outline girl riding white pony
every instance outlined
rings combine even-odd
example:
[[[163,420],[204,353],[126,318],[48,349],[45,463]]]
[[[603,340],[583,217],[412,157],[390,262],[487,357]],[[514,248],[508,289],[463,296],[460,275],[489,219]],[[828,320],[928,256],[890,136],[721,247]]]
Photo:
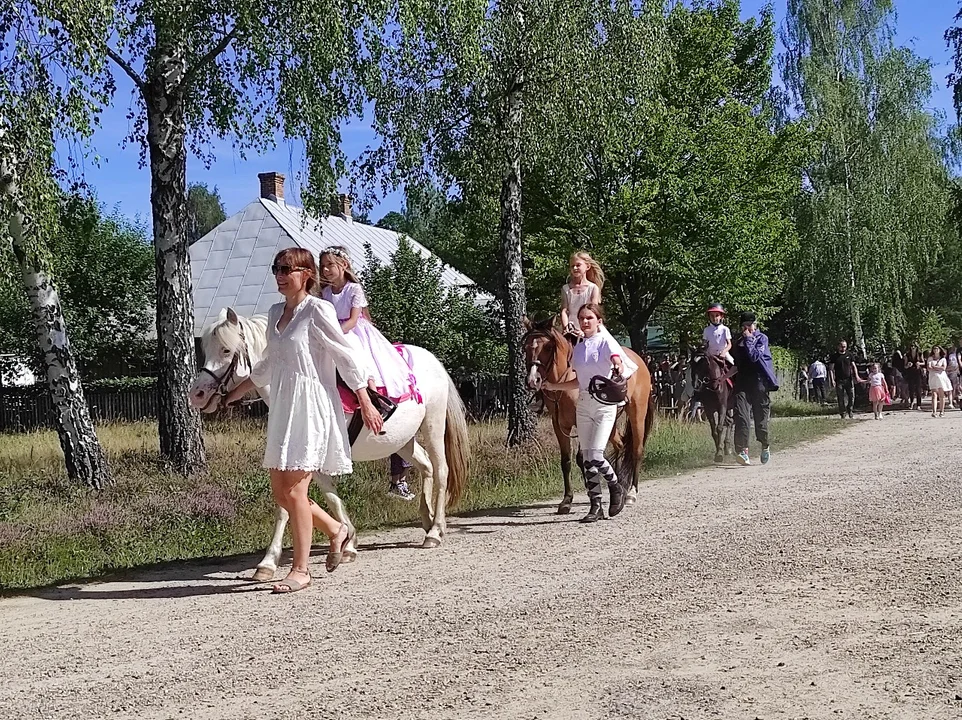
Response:
[[[468,435],[464,407],[454,385],[442,364],[429,352],[416,346],[405,346],[404,351],[411,370],[417,379],[421,402],[412,399],[401,402],[378,436],[363,428],[351,449],[353,461],[364,461],[386,458],[395,453],[413,464],[422,476],[420,504],[421,525],[426,534],[422,546],[428,548],[439,547],[446,531],[446,506],[455,504],[461,497],[467,482]],[[204,329],[202,339],[205,361],[192,386],[191,399],[193,406],[205,413],[216,412],[229,392],[247,377],[264,355],[267,343],[267,319],[263,316],[246,318],[227,308],[219,319]],[[281,556],[283,535],[288,519],[287,511],[279,507],[272,541],[254,576],[258,580],[271,579]],[[330,474],[314,473],[334,517],[353,528]],[[357,556],[353,537],[344,548],[342,562],[349,562]],[[256,391],[269,405],[271,398],[271,388],[266,386]]]

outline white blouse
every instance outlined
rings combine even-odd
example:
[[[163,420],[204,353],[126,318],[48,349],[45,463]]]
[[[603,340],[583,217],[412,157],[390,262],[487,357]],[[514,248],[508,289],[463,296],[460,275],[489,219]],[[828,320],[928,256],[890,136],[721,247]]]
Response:
[[[572,359],[572,366],[576,374],[581,390],[587,390],[592,377],[599,375],[607,378],[611,377],[612,369],[611,357],[616,354],[622,359],[622,376],[628,378],[638,369],[637,365],[625,355],[623,349],[604,326],[600,326],[597,332],[592,337],[586,337],[574,347]]]
[[[277,326],[285,307],[283,302],[271,307],[268,316],[267,353],[251,372],[251,380],[259,387],[269,386],[270,401],[264,467],[285,470],[301,470],[320,471],[329,475],[349,474],[353,471],[346,425],[336,382],[337,371],[352,391],[367,386],[366,374],[355,359],[355,350],[342,331],[333,307],[329,302],[308,295],[294,310],[289,324],[280,331]]]

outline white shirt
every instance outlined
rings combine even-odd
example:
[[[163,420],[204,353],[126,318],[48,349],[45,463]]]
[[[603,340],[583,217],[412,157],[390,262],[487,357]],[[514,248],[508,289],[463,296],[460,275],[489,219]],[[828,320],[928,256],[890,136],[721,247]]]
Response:
[[[825,379],[827,376],[827,369],[824,363],[818,360],[814,361],[809,368],[809,373],[812,379]]]
[[[721,322],[718,326],[711,324],[706,327],[703,333],[703,339],[706,344],[710,354],[719,355],[724,352],[732,337],[729,328]]]
[[[574,347],[572,359],[572,366],[576,373],[581,390],[587,390],[592,377],[599,375],[607,378],[611,377],[612,369],[611,357],[616,354],[622,359],[622,376],[628,378],[638,369],[637,365],[627,357],[621,347],[605,327],[600,326],[595,335],[585,338]]]
[[[871,387],[882,387],[885,385],[885,381],[884,374],[880,372],[872,374],[869,376]]]
[[[950,372],[954,372],[959,370],[959,360],[958,356],[956,352],[949,352],[946,357],[947,361],[947,368]]]

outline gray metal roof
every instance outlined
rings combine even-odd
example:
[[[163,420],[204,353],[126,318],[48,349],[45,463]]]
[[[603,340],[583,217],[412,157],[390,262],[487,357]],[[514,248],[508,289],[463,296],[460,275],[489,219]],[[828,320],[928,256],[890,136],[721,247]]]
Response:
[[[320,221],[300,209],[272,199],[259,198],[223,222],[191,246],[190,255],[194,302],[194,334],[198,337],[205,326],[216,319],[223,308],[232,307],[240,314],[247,316],[267,312],[270,306],[282,300],[270,271],[272,260],[279,250],[295,246],[310,250],[316,257],[324,247],[338,244],[348,249],[354,268],[360,270],[365,264],[365,245],[370,245],[374,258],[387,265],[398,248],[400,235],[392,231],[358,223],[348,218],[332,215]],[[465,287],[475,285],[469,277],[446,265],[442,265],[441,281],[448,287]],[[436,256],[409,237],[410,246],[426,257]]]

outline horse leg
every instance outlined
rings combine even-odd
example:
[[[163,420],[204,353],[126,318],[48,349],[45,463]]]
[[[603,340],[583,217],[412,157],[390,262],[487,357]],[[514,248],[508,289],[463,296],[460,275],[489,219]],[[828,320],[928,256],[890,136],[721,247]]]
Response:
[[[412,464],[422,477],[421,496],[419,502],[419,511],[422,529],[427,533],[431,530],[435,523],[436,514],[433,495],[434,481],[434,468],[429,455],[425,449],[413,439],[396,453]],[[431,545],[427,547],[436,547],[436,545]]]
[[[277,505],[275,515],[275,527],[272,539],[263,558],[256,567],[252,580],[259,582],[264,582],[273,579],[283,551],[283,537],[289,517],[287,510]]]
[[[561,457],[561,467],[564,485],[564,496],[560,504],[557,509],[557,514],[566,514],[570,513],[573,500],[573,491],[571,485],[570,475],[571,469],[571,450],[570,427],[567,434],[561,427],[558,420],[553,416],[553,426],[560,451]]]
[[[347,525],[352,534],[355,529],[350,519],[343,502],[337,494],[334,481],[331,476],[320,473],[314,473],[313,479],[321,490],[325,497],[329,511],[339,521]],[[343,553],[342,563],[347,563],[355,561],[357,557],[356,539],[352,538],[345,547]]]

